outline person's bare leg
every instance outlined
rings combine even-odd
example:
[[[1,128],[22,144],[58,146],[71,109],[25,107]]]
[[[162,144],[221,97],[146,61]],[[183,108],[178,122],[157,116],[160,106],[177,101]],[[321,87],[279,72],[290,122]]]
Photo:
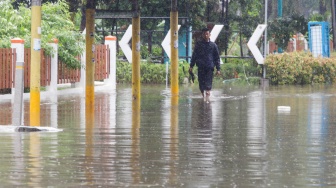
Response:
[[[210,90],[206,90],[205,93],[206,91],[206,102],[209,103],[211,101],[209,100],[210,94]]]
[[[200,90],[201,93],[204,100],[205,102],[205,97],[204,92],[206,91],[202,90],[204,91]]]

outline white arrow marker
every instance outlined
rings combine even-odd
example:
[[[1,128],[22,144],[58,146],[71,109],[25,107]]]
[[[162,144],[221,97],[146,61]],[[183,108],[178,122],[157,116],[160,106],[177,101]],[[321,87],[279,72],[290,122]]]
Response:
[[[129,25],[129,26],[122,38],[119,42],[119,45],[121,49],[124,53],[129,63],[132,63],[132,49],[131,49],[129,44],[128,44],[132,37],[132,25]]]
[[[264,64],[264,58],[261,53],[256,44],[264,31],[265,30],[267,25],[265,24],[259,24],[251,37],[248,43],[247,44],[248,47],[252,53],[254,57],[258,63],[259,64]]]
[[[215,42],[215,40],[216,40],[224,25],[215,25],[211,31],[210,36],[210,41]],[[220,59],[220,64],[223,64],[221,57]]]
[[[215,42],[215,40],[216,40],[224,25],[215,25],[211,31],[210,40],[210,41]]]
[[[171,58],[171,51],[170,47],[171,43],[170,44],[171,40],[170,33],[171,31],[169,30],[167,34],[161,44],[169,59]],[[179,29],[181,25],[178,25],[178,31]]]

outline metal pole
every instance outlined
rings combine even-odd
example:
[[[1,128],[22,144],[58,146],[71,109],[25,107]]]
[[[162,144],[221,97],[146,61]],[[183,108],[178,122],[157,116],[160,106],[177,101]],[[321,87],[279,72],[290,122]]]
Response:
[[[264,44],[264,58],[266,58],[267,54],[267,18],[268,4],[268,0],[265,0],[265,23],[266,27],[265,29]],[[266,76],[266,69],[264,65],[263,66],[263,77],[265,80]]]
[[[11,44],[12,42],[11,48],[16,49],[16,54],[15,71],[15,87],[13,91],[14,91],[14,100],[12,114],[12,125],[17,126],[21,126],[23,123],[24,116],[23,111],[23,100],[24,80],[24,40],[22,39],[16,38],[11,40]]]
[[[282,6],[282,0],[278,0],[278,17],[282,17],[282,9],[283,11]]]
[[[31,29],[31,62],[30,85],[30,125],[33,126],[40,126],[40,74],[41,52],[41,0],[32,0],[32,4]]]
[[[133,16],[132,19],[132,95],[133,101],[137,100],[140,101],[140,50],[140,14],[139,9],[138,0],[133,0],[132,5]]]
[[[228,45],[229,41],[228,43],[229,39],[228,35],[229,33],[229,23],[228,18],[229,4],[229,0],[225,0],[225,21],[224,25],[225,29],[225,41],[226,45],[225,50],[225,56],[227,56],[228,52]],[[225,58],[225,63],[227,62],[227,58]]]
[[[174,97],[174,95],[178,95],[179,91],[178,74],[178,15],[177,4],[177,0],[172,0],[171,3],[170,21],[171,33],[171,59],[171,93]]]
[[[225,4],[224,0],[222,0],[222,6],[221,19],[222,23],[224,23],[224,13],[225,6],[224,2]]]
[[[95,0],[88,0],[86,7],[87,7],[86,12],[86,75],[85,73],[86,77],[85,97],[86,101],[85,100],[86,117],[89,117],[94,116],[94,72],[95,64],[94,53],[95,49],[94,42],[94,34],[95,30],[94,25],[95,19],[94,21],[95,9]]]

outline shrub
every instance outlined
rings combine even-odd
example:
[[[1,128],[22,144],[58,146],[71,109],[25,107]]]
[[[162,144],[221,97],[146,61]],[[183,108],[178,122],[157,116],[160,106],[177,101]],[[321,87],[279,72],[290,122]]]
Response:
[[[323,57],[314,58],[311,53],[301,52],[294,52],[292,53],[273,54],[268,56],[265,61],[265,65],[267,69],[267,78],[269,78],[271,84],[277,85],[292,84],[297,84],[304,85],[302,84],[325,83],[331,83],[335,82],[336,70],[336,63],[334,58],[321,58]]]
[[[214,82],[221,83],[225,80],[229,79],[236,78],[239,83],[258,83],[259,79],[257,76],[261,74],[261,68],[256,65],[254,61],[250,59],[246,60],[232,59],[227,63],[221,64],[221,75],[214,77]],[[166,83],[166,64],[153,63],[149,62],[142,62],[140,65],[141,83],[154,84],[162,84]],[[132,64],[127,62],[123,62],[117,61],[117,83],[132,83]],[[179,75],[178,74],[179,83],[185,83],[186,79],[191,80],[189,73],[189,63],[184,60],[180,60],[178,69]],[[198,83],[197,74],[197,66],[195,66],[193,70],[195,77],[195,82]],[[168,67],[168,81],[169,83],[171,78],[170,71],[170,64]]]

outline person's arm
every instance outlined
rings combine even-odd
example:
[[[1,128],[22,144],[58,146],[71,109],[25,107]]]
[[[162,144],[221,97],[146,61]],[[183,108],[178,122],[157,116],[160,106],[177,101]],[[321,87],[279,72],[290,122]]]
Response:
[[[219,51],[217,46],[215,43],[214,58],[214,65],[216,66],[216,70],[217,70],[216,74],[220,74],[220,60]]]
[[[193,51],[191,59],[190,68],[189,70],[192,71],[192,68],[195,66],[197,58],[199,58],[197,56],[198,52],[197,54],[198,48],[198,43],[196,43]]]

